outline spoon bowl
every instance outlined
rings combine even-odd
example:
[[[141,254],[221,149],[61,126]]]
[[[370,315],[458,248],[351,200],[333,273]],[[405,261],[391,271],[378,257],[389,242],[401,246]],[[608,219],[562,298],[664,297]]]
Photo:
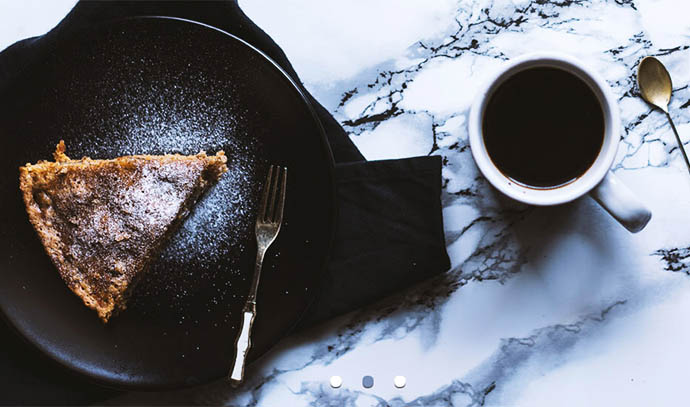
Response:
[[[661,62],[654,57],[646,57],[639,63],[637,79],[638,85],[644,100],[653,105],[668,113],[668,106],[672,91],[672,81],[669,73]]]

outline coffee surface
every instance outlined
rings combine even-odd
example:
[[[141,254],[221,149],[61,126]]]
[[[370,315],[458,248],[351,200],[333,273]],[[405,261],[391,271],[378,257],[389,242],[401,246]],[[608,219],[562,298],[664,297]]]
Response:
[[[519,72],[508,79],[498,87],[490,98],[483,117],[483,136],[487,151],[494,165],[505,175],[520,184],[537,188],[553,188],[569,183],[585,173],[594,162],[602,146],[605,130],[604,117],[600,102],[590,87],[575,75],[561,69],[549,67],[538,67]]]

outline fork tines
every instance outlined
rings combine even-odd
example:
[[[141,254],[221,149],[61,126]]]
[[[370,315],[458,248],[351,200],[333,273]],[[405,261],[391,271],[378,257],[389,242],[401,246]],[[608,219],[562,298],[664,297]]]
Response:
[[[285,195],[287,180],[287,168],[275,165],[271,165],[266,180],[261,201],[261,205],[257,219],[257,223],[282,223]]]

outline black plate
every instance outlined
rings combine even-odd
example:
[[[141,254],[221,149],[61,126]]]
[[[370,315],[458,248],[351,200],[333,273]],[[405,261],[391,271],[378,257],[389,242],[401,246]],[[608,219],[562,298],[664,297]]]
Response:
[[[158,17],[120,20],[61,39],[44,61],[34,65],[4,93],[0,119],[0,132],[2,139],[0,223],[0,308],[11,325],[34,345],[57,361],[112,387],[135,389],[167,388],[200,384],[227,374],[242,306],[249,285],[255,253],[253,225],[257,200],[268,165],[274,162],[289,167],[285,223],[264,264],[250,360],[256,359],[287,333],[314,298],[331,241],[334,216],[332,159],[321,125],[301,92],[280,68],[255,48],[228,33],[191,21]],[[73,157],[109,158],[130,154],[195,153],[202,149],[212,153],[223,148],[229,158],[229,172],[199,203],[136,291],[129,308],[105,326],[65,285],[45,253],[27,218],[18,188],[18,166],[50,157],[60,138],[67,143],[67,154]]]

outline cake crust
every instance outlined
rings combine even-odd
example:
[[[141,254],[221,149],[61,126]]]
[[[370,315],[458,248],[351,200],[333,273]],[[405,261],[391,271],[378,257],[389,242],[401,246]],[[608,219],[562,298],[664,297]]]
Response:
[[[29,218],[51,260],[70,289],[105,322],[118,312],[126,308],[126,302],[136,284],[172,233],[185,217],[199,198],[227,171],[226,158],[222,151],[210,156],[203,153],[187,156],[177,154],[125,156],[107,160],[94,160],[87,157],[77,160],[70,159],[65,153],[65,143],[60,141],[54,154],[55,162],[41,161],[20,167],[20,188]]]

